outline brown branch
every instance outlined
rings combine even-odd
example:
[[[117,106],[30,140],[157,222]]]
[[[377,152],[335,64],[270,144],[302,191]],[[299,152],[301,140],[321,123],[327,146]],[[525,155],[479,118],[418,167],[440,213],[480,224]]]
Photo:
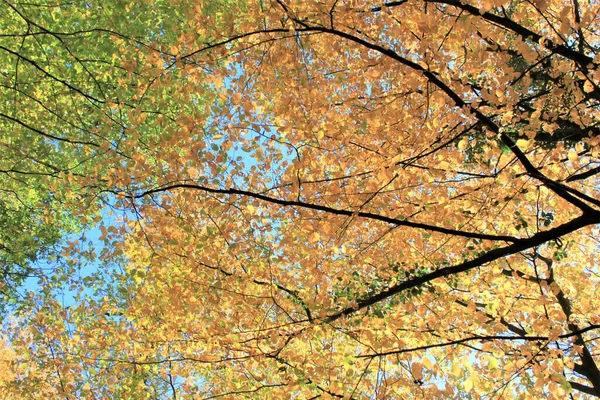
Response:
[[[325,322],[332,322],[343,317],[353,314],[360,310],[368,307],[404,291],[421,286],[428,282],[440,278],[458,274],[479,267],[496,260],[542,244],[548,241],[553,240],[582,228],[600,221],[600,211],[596,221],[592,221],[585,214],[571,221],[547,231],[539,232],[527,239],[522,239],[518,242],[511,245],[491,250],[470,261],[466,261],[457,265],[443,268],[421,276],[412,278],[395,285],[385,290],[360,301],[353,307],[349,307],[327,317],[325,317]]]
[[[93,142],[82,141],[72,140],[56,136],[42,131],[29,125],[22,121],[18,119],[5,114],[0,112],[0,117],[11,121],[16,123],[29,130],[47,138],[50,139],[71,144],[75,144],[88,145],[95,147],[99,147],[99,145]]]
[[[436,344],[420,346],[415,347],[372,354],[359,355],[358,358],[369,358],[386,356],[430,349],[432,348],[452,346],[472,341],[482,341],[505,340],[514,341],[518,340],[529,341],[538,341],[545,342],[551,340],[548,336],[514,336],[492,335],[488,336],[482,335],[476,335],[469,337]],[[600,328],[600,325],[591,325],[578,331],[565,334],[559,336],[558,339],[567,339],[579,335],[586,332]]]
[[[157,193],[165,192],[177,189],[191,189],[198,190],[209,193],[213,193],[225,195],[238,195],[258,199],[273,204],[277,204],[286,207],[295,207],[325,212],[330,214],[357,217],[380,221],[397,226],[401,226],[456,236],[486,240],[511,242],[512,243],[519,243],[529,239],[522,239],[504,235],[495,235],[483,234],[472,232],[464,232],[459,230],[446,228],[379,215],[374,213],[339,209],[322,205],[296,200],[288,200],[271,197],[266,195],[245,190],[232,188],[228,189],[217,189],[194,184],[180,183],[182,184],[174,184],[145,191],[128,197],[135,199],[142,198]]]
[[[527,332],[525,330],[510,323],[503,317],[500,317],[499,322],[504,326],[510,331],[520,336],[526,336]],[[497,318],[492,315],[478,308],[478,311],[483,312],[490,320],[494,320]],[[468,305],[467,303],[460,300],[455,300],[455,304],[456,303],[466,308]],[[484,307],[486,305],[477,303],[475,304],[480,307]]]
[[[592,354],[586,344],[581,331],[576,337],[575,344],[581,346],[581,353],[578,353],[581,360],[581,364],[575,364],[575,371],[586,377],[591,382],[596,395],[600,395],[600,371],[596,363]],[[580,330],[578,325],[572,321],[572,309],[570,300],[566,296],[562,289],[555,280],[552,260],[537,254],[537,255],[547,266],[549,273],[547,281],[549,285],[553,284],[557,289],[555,296],[568,322],[568,326],[571,331],[576,332]]]
[[[445,4],[458,8],[476,17],[480,17],[487,21],[503,27],[519,35],[522,39],[537,43],[543,40],[543,46],[552,52],[575,62],[582,67],[587,67],[593,63],[593,58],[572,49],[562,44],[556,44],[551,40],[540,35],[534,32],[505,16],[501,16],[488,12],[481,13],[479,9],[473,5],[465,4],[457,0],[424,0],[427,2]]]
[[[595,389],[577,382],[571,381],[567,382],[570,384],[573,389],[578,391],[584,393],[595,396],[596,397],[600,397],[600,395]]]
[[[579,180],[583,180],[600,173],[600,166],[591,169],[585,172],[580,173],[569,176],[566,180],[566,182],[570,182]]]
[[[526,170],[528,174],[542,182],[551,190],[556,194],[583,211],[591,213],[596,213],[595,209],[591,207],[586,203],[579,199],[582,199],[600,207],[600,201],[574,189],[553,180],[547,177],[534,167],[522,151],[518,147],[514,141],[505,133],[501,133],[500,137],[506,146],[508,146],[515,155]],[[496,125],[497,130],[496,131],[498,134],[499,130]]]
[[[87,99],[93,102],[98,103],[105,103],[105,101],[96,98],[84,92],[80,89],[72,85],[67,81],[56,76],[47,71],[43,68],[36,62],[26,57],[25,56],[0,45],[0,49],[6,51],[6,52],[15,56],[19,59],[24,61],[31,65],[35,68],[41,72],[46,76],[51,79],[62,84],[72,90],[78,93]]]

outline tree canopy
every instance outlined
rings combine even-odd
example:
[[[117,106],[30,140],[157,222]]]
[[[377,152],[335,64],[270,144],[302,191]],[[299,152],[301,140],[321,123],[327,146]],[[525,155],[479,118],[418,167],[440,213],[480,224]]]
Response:
[[[600,4],[575,1],[411,0],[372,3],[351,1],[173,1],[165,2],[3,3],[7,20],[0,33],[2,158],[0,190],[0,257],[5,298],[16,305],[6,312],[2,361],[11,372],[0,383],[4,398],[430,398],[519,399],[600,397],[599,294],[600,154]],[[37,291],[18,289],[28,274],[40,277]],[[90,228],[98,232],[99,240],[89,240]],[[60,294],[74,298],[65,305]]]

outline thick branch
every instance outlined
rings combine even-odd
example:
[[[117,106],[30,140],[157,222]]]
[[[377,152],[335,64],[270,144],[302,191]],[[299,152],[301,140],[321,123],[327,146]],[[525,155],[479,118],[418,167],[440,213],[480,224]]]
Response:
[[[582,363],[575,366],[575,371],[583,375],[591,382],[597,396],[600,396],[600,371],[597,366],[592,354],[586,345],[583,335],[580,332],[575,339],[575,344],[581,346],[581,351],[580,356]],[[555,295],[562,310],[567,318],[569,329],[574,332],[580,329],[576,323],[572,322],[572,309],[570,301],[556,281],[554,277],[554,271],[552,267],[552,260],[546,258],[539,255],[537,256],[547,264],[549,272],[548,284],[554,284],[557,289],[558,289]]]
[[[560,55],[575,62],[581,66],[586,67],[593,63],[593,58],[587,56],[564,45],[555,44],[552,40],[545,38],[529,29],[505,16],[501,16],[488,12],[481,13],[479,9],[473,5],[465,4],[456,0],[424,0],[427,2],[445,4],[458,8],[474,16],[483,18],[484,20],[503,27],[519,35],[523,40],[527,40],[538,43],[543,40],[543,46],[553,53]]]
[[[596,397],[600,397],[600,395],[595,389],[577,382],[571,381],[569,381],[569,383],[573,389],[578,391],[584,393],[595,396]]]
[[[504,235],[491,235],[472,232],[467,232],[420,223],[408,221],[367,212],[338,209],[336,208],[294,200],[279,199],[262,194],[233,188],[227,189],[219,189],[207,187],[195,184],[185,184],[184,183],[170,185],[146,191],[131,197],[134,198],[142,198],[157,193],[165,192],[177,189],[193,189],[209,193],[213,193],[225,195],[238,195],[258,199],[272,204],[276,204],[287,207],[295,207],[325,212],[331,214],[358,217],[375,220],[398,226],[402,226],[436,232],[449,235],[486,240],[511,242],[516,243],[526,240]]]
[[[580,173],[569,176],[566,180],[566,182],[570,182],[579,180],[583,180],[600,173],[600,167],[596,167],[584,172]]]
[[[585,212],[589,212],[593,213],[596,211],[586,203],[580,200],[582,199],[600,207],[600,201],[565,185],[550,179],[543,174],[536,168],[533,165],[510,137],[502,132],[500,136],[506,147],[507,145],[519,160],[529,175],[544,183],[547,187],[559,196],[580,209]]]
[[[332,322],[343,317],[353,314],[360,310],[387,299],[399,293],[412,288],[419,287],[430,281],[468,271],[509,255],[514,254],[533,247],[538,246],[548,241],[553,240],[589,225],[596,223],[600,218],[600,212],[597,221],[593,221],[583,215],[569,222],[544,232],[540,232],[527,239],[524,239],[511,245],[491,250],[472,260],[464,262],[454,266],[443,268],[421,276],[412,278],[393,286],[386,290],[362,300],[358,301],[355,307],[349,307],[329,316],[325,318],[325,322]]]

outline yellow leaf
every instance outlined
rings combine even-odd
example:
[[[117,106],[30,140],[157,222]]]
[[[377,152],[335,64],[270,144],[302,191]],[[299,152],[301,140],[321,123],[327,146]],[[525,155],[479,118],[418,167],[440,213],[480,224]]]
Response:
[[[424,367],[428,369],[430,369],[434,366],[433,365],[431,361],[428,357],[424,357],[422,361]]]
[[[310,242],[313,243],[315,243],[320,240],[320,235],[316,232],[315,232],[311,235],[310,240]]]
[[[471,378],[468,378],[464,383],[464,390],[468,392],[469,391],[473,388],[473,382]]]
[[[456,377],[460,377],[462,373],[460,366],[458,363],[454,363],[456,364],[453,364],[452,371],[451,373]]]

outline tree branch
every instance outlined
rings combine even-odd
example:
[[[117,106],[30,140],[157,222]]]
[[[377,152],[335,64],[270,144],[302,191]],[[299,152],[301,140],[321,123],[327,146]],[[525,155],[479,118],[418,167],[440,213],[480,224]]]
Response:
[[[295,207],[320,211],[335,215],[354,216],[384,222],[396,226],[402,226],[450,235],[477,239],[518,243],[527,239],[522,239],[504,235],[491,235],[472,232],[468,232],[415,222],[408,221],[367,212],[346,210],[295,200],[287,200],[275,198],[262,194],[234,188],[226,189],[217,189],[194,184],[181,183],[169,185],[145,191],[128,197],[138,199],[157,193],[165,192],[177,189],[191,189],[198,190],[209,193],[213,193],[227,195],[240,195],[287,207]]]
[[[530,30],[507,17],[494,14],[490,12],[485,12],[481,13],[477,7],[463,3],[457,0],[423,0],[427,2],[445,4],[458,8],[474,16],[483,18],[485,20],[503,27],[519,35],[523,40],[527,40],[538,43],[543,40],[543,46],[555,54],[560,55],[575,62],[583,67],[587,67],[594,62],[593,57],[589,57],[562,44],[556,44],[551,40],[540,35]]]
[[[572,381],[568,381],[568,382],[574,390],[580,391],[580,392],[595,396],[596,397],[600,397],[600,393],[599,393],[594,389],[590,387],[577,382]]]
[[[579,180],[583,180],[600,173],[600,166],[591,169],[585,172],[580,173],[569,176],[566,180],[566,182],[570,182]]]
[[[527,239],[524,239],[517,243],[507,246],[491,250],[470,261],[466,261],[457,265],[443,268],[421,276],[412,278],[395,285],[377,294],[368,297],[357,302],[356,306],[347,308],[340,311],[325,318],[325,322],[332,322],[343,317],[353,314],[360,310],[373,305],[406,290],[423,285],[438,278],[445,277],[468,271],[509,255],[514,254],[533,247],[538,246],[546,242],[560,237],[597,222],[592,221],[583,215],[569,222],[544,232],[540,232]],[[599,215],[598,220],[600,220],[600,212]]]
[[[482,341],[505,340],[514,341],[518,340],[529,341],[538,341],[545,342],[551,340],[548,336],[514,336],[492,335],[489,336],[479,335],[469,337],[436,344],[420,346],[378,353],[361,355],[357,356],[359,358],[369,358],[386,356],[430,349],[434,348],[451,346],[472,341]],[[600,328],[600,325],[591,325],[576,332],[572,332],[558,336],[561,339],[566,339],[575,336],[580,335],[585,332]]]

